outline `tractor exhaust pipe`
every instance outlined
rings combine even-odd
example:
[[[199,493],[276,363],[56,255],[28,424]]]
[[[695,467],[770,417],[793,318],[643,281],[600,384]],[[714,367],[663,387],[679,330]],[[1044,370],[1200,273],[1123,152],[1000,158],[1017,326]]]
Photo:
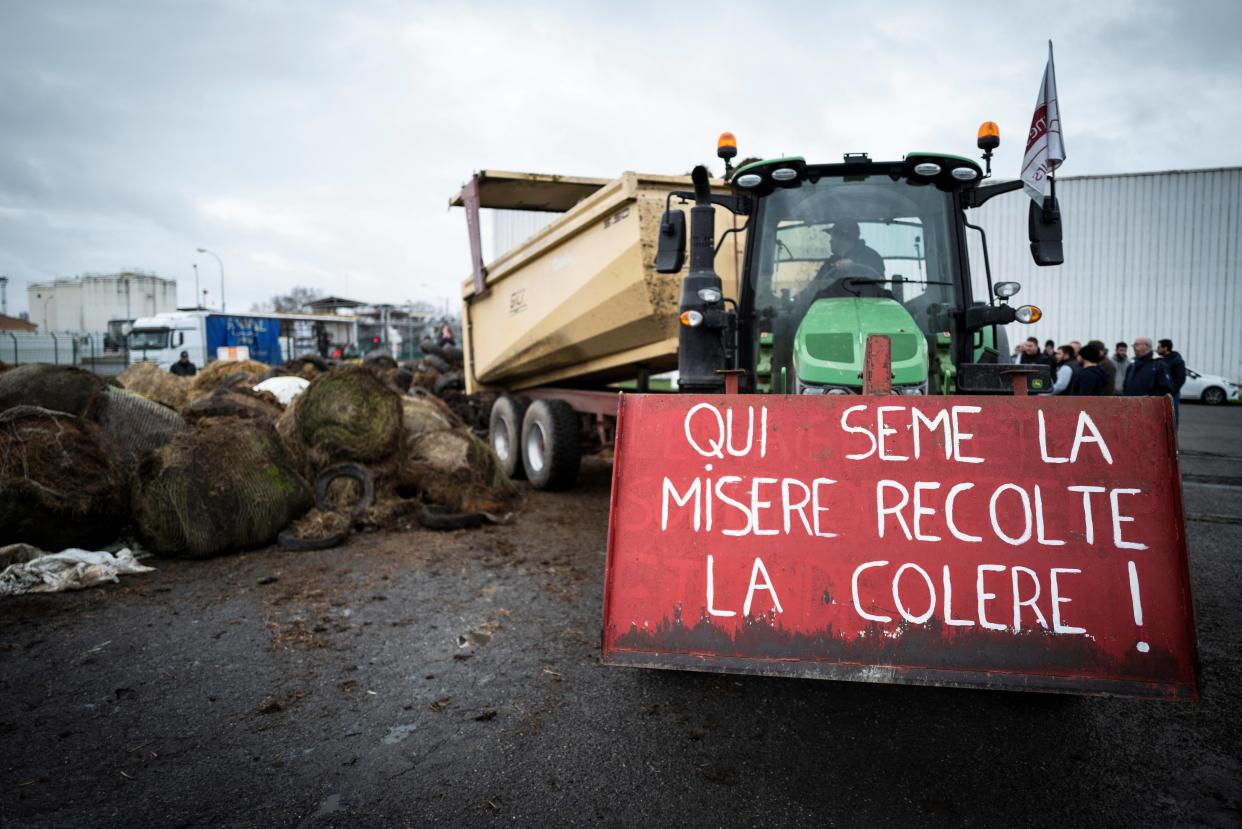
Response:
[[[702,165],[695,167],[692,173],[696,204],[691,208],[690,247],[690,268],[683,281],[680,303],[679,364],[679,388],[681,392],[700,393],[720,393],[723,389],[723,377],[719,372],[726,368],[725,346],[720,318],[722,282],[714,270],[715,236],[715,208],[712,204],[708,170]]]

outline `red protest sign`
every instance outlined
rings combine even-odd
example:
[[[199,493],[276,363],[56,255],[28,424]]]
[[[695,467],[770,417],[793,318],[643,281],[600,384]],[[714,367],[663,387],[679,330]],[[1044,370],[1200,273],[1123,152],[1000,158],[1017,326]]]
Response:
[[[624,395],[619,414],[605,593],[603,656],[607,663],[849,679],[1197,698],[1195,638],[1171,408],[1165,399],[990,397],[925,398]]]

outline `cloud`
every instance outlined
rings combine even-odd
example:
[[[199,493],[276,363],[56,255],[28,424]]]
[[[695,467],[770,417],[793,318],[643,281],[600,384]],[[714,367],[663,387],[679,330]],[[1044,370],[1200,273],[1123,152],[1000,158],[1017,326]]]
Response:
[[[995,166],[1002,176],[1016,172],[1050,37],[1054,39],[1069,158],[1066,175],[1237,164],[1233,144],[1209,139],[1242,129],[1242,111],[1233,106],[1242,77],[1242,51],[1234,48],[1242,10],[1231,2],[1196,4],[1192,15],[1173,3],[1052,3],[1034,26],[1019,9],[981,3],[945,7],[900,1],[875,9],[807,2],[772,9],[720,3],[541,4],[537,5],[281,2],[259,4],[230,0],[187,5],[82,1],[0,7],[0,272],[11,276],[10,307],[23,307],[25,280],[137,266],[180,279],[182,302],[191,301],[195,248],[207,246],[224,258],[230,307],[242,307],[311,280],[326,292],[388,302],[448,293],[456,299],[469,266],[464,217],[446,201],[477,168],[512,169],[612,177],[627,169],[677,174],[711,158],[716,134],[726,128],[738,134],[742,155],[798,154],[822,161],[852,150],[887,158],[926,148],[974,154],[974,130],[982,119],[998,120],[1004,135]]]

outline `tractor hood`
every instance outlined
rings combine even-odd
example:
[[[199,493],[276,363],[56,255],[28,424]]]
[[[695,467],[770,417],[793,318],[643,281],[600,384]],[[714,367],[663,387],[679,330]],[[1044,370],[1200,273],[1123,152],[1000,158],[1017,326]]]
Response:
[[[856,393],[861,391],[863,364],[868,335],[881,334],[890,336],[894,392],[915,394],[925,393],[928,374],[928,347],[926,338],[906,309],[897,301],[885,298],[851,298],[823,298],[812,305],[799,325],[795,337],[793,353],[795,389],[798,393]]]

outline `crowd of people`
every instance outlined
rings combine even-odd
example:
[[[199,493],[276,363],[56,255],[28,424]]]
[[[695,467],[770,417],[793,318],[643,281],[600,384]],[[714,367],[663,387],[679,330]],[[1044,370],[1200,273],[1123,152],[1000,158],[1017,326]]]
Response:
[[[1138,336],[1132,344],[1133,357],[1126,342],[1117,342],[1111,355],[1102,340],[1090,340],[1085,345],[1076,340],[1056,347],[1053,340],[1047,340],[1041,349],[1038,338],[1030,337],[1015,349],[1012,361],[1016,364],[1046,364],[1052,371],[1054,382],[1052,394],[1060,395],[1093,396],[1172,396],[1176,418],[1180,418],[1180,392],[1186,380],[1185,359],[1174,349],[1171,339],[1160,339],[1153,352],[1152,339]]]

